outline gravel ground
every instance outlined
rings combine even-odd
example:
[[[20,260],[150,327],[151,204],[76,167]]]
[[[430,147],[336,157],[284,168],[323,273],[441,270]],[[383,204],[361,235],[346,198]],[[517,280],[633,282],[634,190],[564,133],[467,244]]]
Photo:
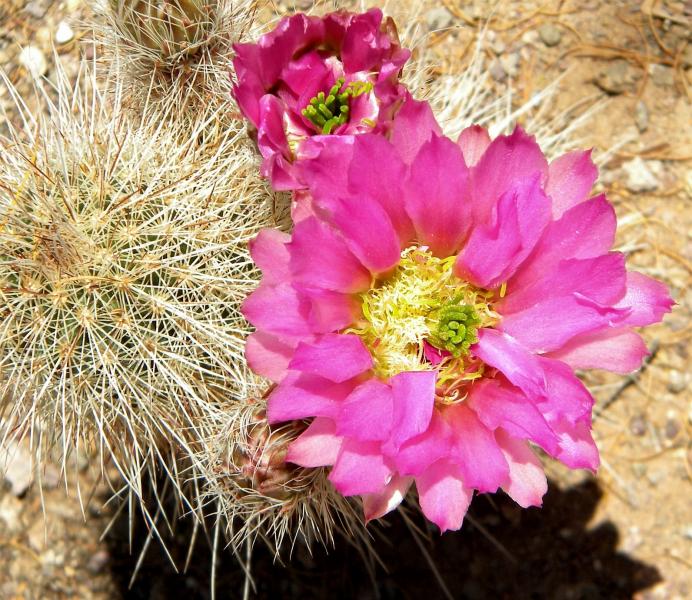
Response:
[[[431,537],[426,549],[454,598],[687,598],[692,596],[692,413],[689,366],[692,252],[692,204],[690,75],[692,2],[567,0],[502,2],[491,16],[488,1],[420,2],[420,24],[439,60],[440,72],[460,72],[479,20],[489,18],[487,58],[493,90],[501,92],[511,85],[519,102],[561,76],[555,114],[577,103],[603,103],[583,132],[583,145],[594,147],[597,156],[611,149],[600,183],[616,206],[620,221],[618,244],[629,253],[629,264],[667,281],[679,306],[659,325],[647,330],[645,337],[653,353],[647,368],[630,379],[596,372],[585,377],[600,403],[594,429],[604,460],[597,478],[550,466],[551,486],[543,510],[519,510],[504,498],[476,498],[469,521],[460,533]],[[63,485],[59,467],[49,466],[43,474],[43,496],[34,480],[27,448],[12,448],[14,461],[0,452],[0,463],[10,468],[0,493],[0,590],[0,598],[208,598],[211,557],[201,541],[188,574],[176,574],[153,544],[132,589],[127,587],[144,539],[144,525],[135,522],[130,546],[130,524],[120,517],[104,540],[100,537],[113,515],[106,484],[81,461],[71,467],[71,481],[80,483],[82,501]],[[375,546],[389,570],[377,567],[374,582],[361,557],[344,542],[328,555],[297,550],[289,567],[278,566],[260,549],[252,566],[260,598],[444,598],[440,585],[401,519],[395,516]],[[90,6],[81,0],[0,0],[0,64],[22,92],[30,89],[32,72],[52,75],[51,43],[68,63],[79,53],[79,19],[88,15]],[[217,569],[219,597],[240,597],[243,575],[231,556],[224,556]],[[171,546],[174,558],[183,559],[188,532],[184,522]],[[0,103],[8,107],[7,91],[0,85]]]

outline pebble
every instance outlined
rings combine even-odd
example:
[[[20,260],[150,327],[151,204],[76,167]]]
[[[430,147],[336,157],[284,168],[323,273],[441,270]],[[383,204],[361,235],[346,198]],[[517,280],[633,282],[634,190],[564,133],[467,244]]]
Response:
[[[490,45],[491,50],[497,55],[501,55],[506,49],[506,45],[500,38],[496,38]]]
[[[101,572],[108,563],[110,559],[108,552],[104,550],[100,550],[92,555],[89,560],[87,564],[87,568],[91,573],[96,574]]]
[[[683,52],[682,59],[682,63],[685,69],[689,69],[692,65],[692,44],[688,44]]]
[[[635,158],[622,164],[622,169],[625,175],[625,186],[631,192],[636,193],[656,190],[660,184],[659,178],[662,173],[662,163],[659,161],[644,161],[640,156]]]
[[[646,425],[646,421],[643,415],[637,415],[632,417],[629,424],[630,430],[634,435],[639,436],[643,436],[646,432],[647,428]]]
[[[4,522],[5,527],[12,533],[22,530],[22,524],[20,521],[20,517],[23,507],[22,501],[9,494],[5,494],[0,501],[0,521]]]
[[[507,78],[507,74],[498,58],[492,61],[492,62],[489,68],[489,72],[491,76],[495,81],[500,82]]]
[[[598,74],[595,80],[595,84],[604,91],[611,95],[617,95],[627,91],[630,86],[631,81],[630,66],[626,60],[618,59],[609,64],[603,71]]]
[[[651,485],[656,486],[662,482],[666,478],[667,474],[665,469],[658,469],[651,471],[647,471],[646,476]]]
[[[499,59],[501,65],[505,72],[511,77],[515,76],[517,73],[520,60],[520,57],[518,53],[511,53],[513,54],[502,55]]]
[[[33,0],[30,2],[28,2],[24,8],[24,12],[37,19],[42,19],[46,15],[48,8],[48,3],[44,0]]]
[[[538,30],[539,35],[544,44],[549,47],[553,47],[558,45],[562,38],[562,31],[558,27],[551,23],[544,23]]]
[[[31,454],[24,444],[17,443],[16,441],[10,441],[5,447],[0,449],[0,471],[3,475],[5,480],[10,484],[12,494],[17,497],[22,496],[33,482],[32,461]]]
[[[434,31],[444,29],[450,27],[453,21],[453,16],[447,8],[443,7],[438,7],[428,11],[426,14],[426,22],[429,30]]]
[[[643,100],[639,100],[635,108],[635,123],[638,129],[641,133],[645,132],[648,128],[649,120],[649,112],[647,107]]]
[[[54,38],[56,43],[61,45],[70,42],[74,37],[74,31],[66,21],[61,21],[58,26]]]
[[[654,84],[660,87],[673,86],[674,84],[674,74],[672,68],[662,65],[655,64],[649,66],[649,73]]]
[[[683,535],[686,539],[691,540],[692,540],[692,524],[686,526],[683,530]]]
[[[48,65],[45,57],[43,53],[39,48],[32,46],[27,46],[19,53],[19,62],[28,72],[34,79],[39,78],[47,73]]]
[[[679,422],[675,419],[670,418],[666,421],[664,429],[664,433],[666,438],[670,440],[675,439],[679,432],[681,428]]]
[[[667,388],[671,393],[678,394],[682,392],[687,388],[688,384],[688,379],[686,375],[677,370],[672,369],[669,373]]]

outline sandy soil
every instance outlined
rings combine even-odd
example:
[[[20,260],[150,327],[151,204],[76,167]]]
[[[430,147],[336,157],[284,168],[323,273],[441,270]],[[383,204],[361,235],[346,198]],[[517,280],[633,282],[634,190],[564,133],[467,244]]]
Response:
[[[561,76],[555,113],[577,103],[602,104],[583,132],[583,145],[595,147],[596,156],[607,157],[600,185],[615,204],[620,220],[618,243],[628,253],[630,266],[661,278],[669,285],[678,305],[665,321],[644,333],[653,355],[645,369],[628,379],[596,372],[585,378],[598,400],[595,432],[604,460],[597,478],[549,466],[552,483],[543,510],[520,511],[504,498],[477,497],[470,511],[471,519],[459,533],[432,537],[427,550],[454,598],[687,598],[692,596],[692,412],[689,369],[692,253],[692,171],[690,83],[692,2],[600,0],[504,1],[491,16],[489,1],[420,2],[420,22],[439,58],[440,72],[461,72],[479,20],[489,19],[487,56],[493,89],[499,93],[511,84],[520,102]],[[104,504],[108,489],[81,463],[74,471],[82,489],[83,504],[60,483],[60,472],[47,469],[42,498],[35,483],[22,490],[8,478],[0,494],[0,598],[207,598],[211,559],[202,542],[187,574],[176,574],[153,545],[130,592],[127,587],[143,540],[143,524],[134,524],[134,543],[130,549],[127,521],[120,519],[103,541],[100,537],[114,510]],[[399,517],[391,518],[391,526],[375,545],[389,571],[377,567],[374,584],[359,555],[344,542],[330,555],[297,552],[289,568],[275,565],[261,549],[253,562],[259,597],[434,598],[445,597],[429,566]],[[30,44],[42,51],[52,76],[50,46],[63,19],[74,28],[74,38],[57,48],[61,55],[76,56],[81,32],[76,21],[89,11],[83,0],[0,0],[0,64],[19,87],[28,90],[31,77],[19,62],[19,49]],[[225,557],[217,569],[219,597],[238,597],[243,577],[232,557]],[[171,551],[176,558],[184,556],[186,533],[184,522]],[[0,102],[8,106],[7,94],[0,86]]]

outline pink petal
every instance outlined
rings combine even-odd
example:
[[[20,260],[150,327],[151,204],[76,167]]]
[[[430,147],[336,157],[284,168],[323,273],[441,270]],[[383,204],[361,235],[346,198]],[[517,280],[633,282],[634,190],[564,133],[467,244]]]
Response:
[[[350,250],[369,271],[376,274],[388,271],[399,262],[401,250],[400,241],[396,230],[384,208],[377,202],[367,195],[359,196],[354,195],[346,199],[339,199],[332,204],[333,208],[330,220],[341,233]]]
[[[243,314],[256,329],[280,336],[287,336],[292,337],[310,335],[312,330],[308,322],[311,304],[310,300],[290,285],[285,283],[274,286],[262,283],[244,302],[241,309]]]
[[[398,472],[404,475],[419,475],[437,460],[448,457],[452,449],[453,440],[451,428],[442,417],[438,410],[434,410],[428,428],[422,433],[412,438],[403,444],[392,458]]]
[[[441,135],[441,129],[436,120],[428,102],[414,100],[409,96],[403,103],[394,120],[391,132],[391,141],[403,161],[407,164],[411,164],[422,146],[430,140],[433,135]]]
[[[454,455],[453,459],[458,465],[459,471],[465,484],[482,492],[494,492],[507,481],[508,471],[508,465],[496,442],[493,433],[482,424],[474,412],[464,404],[459,404],[450,406],[445,412],[445,416],[452,429],[455,440]]]
[[[434,254],[440,257],[450,256],[458,250],[470,226],[469,174],[459,147],[450,140],[441,136],[434,135],[431,140],[423,145],[414,160],[404,187],[404,200],[406,209],[415,227],[419,243],[428,246]]]
[[[286,457],[286,461],[307,468],[313,468],[331,465],[335,463],[343,440],[335,434],[335,423],[329,418],[316,418],[302,434],[294,441],[289,446]]]
[[[413,239],[413,226],[401,200],[403,183],[406,169],[394,146],[383,135],[358,135],[354,142],[352,159],[348,167],[348,188],[356,202],[361,201],[364,196],[376,200],[386,212],[399,237],[401,245]]]
[[[354,388],[354,383],[346,383],[336,384],[320,377],[302,373],[290,372],[270,395],[267,401],[268,422],[273,423],[313,417],[328,417],[333,420],[337,418],[343,402]]]
[[[353,438],[360,441],[384,441],[390,436],[393,422],[393,394],[390,386],[376,379],[371,379],[357,386],[342,405],[337,424],[337,430],[340,435]]]
[[[479,161],[491,142],[490,137],[486,129],[478,125],[472,125],[463,130],[460,135],[457,142],[462,151],[465,163],[469,167],[475,166]]]
[[[370,274],[350,251],[344,242],[331,227],[315,218],[308,217],[296,225],[289,247],[291,272],[296,280],[307,286],[349,293],[363,291],[369,288],[371,279]]]
[[[411,477],[405,477],[394,475],[382,492],[373,494],[367,494],[363,496],[363,506],[366,523],[379,518],[397,508],[404,498],[413,481]]]
[[[289,253],[286,245],[291,237],[287,234],[275,229],[263,229],[249,244],[250,253],[253,260],[263,273],[263,281],[270,283],[280,283],[289,279]]]
[[[286,374],[293,352],[294,345],[284,343],[273,336],[259,331],[250,335],[246,341],[245,356],[249,366],[256,373],[274,382],[280,382]]]
[[[491,288],[498,286],[509,279],[532,251],[550,218],[550,203],[540,187],[538,176],[534,176],[530,181],[519,183],[502,195],[493,211],[492,219],[489,223],[475,227],[459,255],[454,266],[455,274],[461,278],[469,280],[480,287]]]
[[[587,388],[576,376],[569,366],[559,361],[542,357],[538,357],[539,364],[543,371],[547,387],[547,393],[542,397],[536,397],[530,398],[536,405],[553,429],[553,424],[561,418],[573,423],[590,415],[594,402],[593,398]]]
[[[354,334],[327,334],[312,342],[300,342],[296,348],[292,359],[289,365],[290,369],[320,376],[337,383],[341,383],[372,368],[373,364],[372,357],[360,338]]]
[[[442,533],[448,530],[457,530],[461,528],[466,513],[473,497],[473,490],[465,486],[457,468],[453,465],[440,460],[415,479],[419,497],[419,502],[425,516],[439,527]]]
[[[548,298],[543,302],[521,311],[504,316],[499,327],[502,331],[516,339],[523,346],[532,352],[543,353],[558,349],[565,345],[569,340],[578,335],[608,328],[615,325],[622,324],[630,312],[629,308],[620,309],[599,303],[579,293],[576,292],[570,295]]]
[[[360,313],[360,306],[356,297],[332,291],[315,289],[302,289],[300,293],[310,301],[308,320],[312,333],[326,333],[340,330],[351,324]]]
[[[386,446],[389,453],[393,453],[400,448],[403,443],[417,435],[427,430],[432,416],[435,393],[436,373],[432,371],[422,371],[420,372],[403,372],[391,377],[390,382],[394,396],[393,413],[393,425],[391,438]]]
[[[556,264],[554,270],[538,280],[521,288],[506,287],[506,297],[497,304],[495,309],[504,316],[530,307],[539,306],[547,300],[572,294],[577,292],[602,304],[611,304],[624,295],[626,279],[625,256],[621,253],[612,252],[599,257],[583,259],[567,259]]]
[[[547,490],[547,480],[541,462],[532,451],[527,443],[513,438],[500,428],[495,434],[497,442],[501,449],[509,466],[509,483],[502,487],[510,497],[521,506],[525,508],[542,505],[542,499]]]
[[[478,222],[482,222],[490,216],[493,207],[501,196],[516,185],[531,179],[538,173],[543,182],[548,172],[547,162],[540,148],[533,137],[528,135],[518,126],[510,136],[499,136],[492,141],[477,164],[472,170],[471,178],[473,186],[474,210]]]
[[[521,289],[533,281],[542,279],[552,272],[560,261],[572,258],[589,258],[606,254],[613,244],[616,226],[616,217],[612,206],[602,194],[590,200],[581,203],[566,211],[559,220],[551,222],[546,228],[541,239],[528,260],[524,262],[507,287],[514,289]]]
[[[483,328],[478,331],[479,342],[470,348],[474,354],[487,364],[496,368],[502,372],[510,382],[520,388],[530,397],[540,397],[546,393],[546,384],[543,373],[537,358],[513,338],[499,331]]]
[[[360,442],[346,437],[343,443],[337,460],[328,478],[342,495],[346,496],[379,493],[383,493],[385,486],[391,481],[392,473],[380,451],[380,444],[375,442]]]
[[[557,452],[557,438],[542,415],[535,406],[519,389],[509,385],[503,385],[499,379],[485,379],[472,387],[468,400],[468,405],[476,414],[482,423],[489,429],[494,431],[501,427],[509,434],[517,438],[530,440],[543,448],[548,452],[553,453]]]
[[[665,313],[670,312],[675,303],[670,297],[667,287],[659,281],[637,272],[628,272],[627,277],[627,288],[624,296],[615,306],[619,308],[631,308],[631,312],[623,323],[634,326],[644,326],[661,321]]]
[[[574,151],[561,156],[550,163],[546,190],[552,201],[554,219],[560,218],[565,211],[586,200],[598,176],[598,170],[591,158],[591,150],[586,151]]]
[[[555,457],[568,467],[574,469],[584,468],[596,471],[600,463],[598,448],[593,440],[589,424],[583,421],[572,424],[565,420],[561,420],[552,425],[560,439],[560,451]]]
[[[640,367],[645,356],[649,353],[645,344],[640,336],[627,328],[614,328],[580,335],[571,339],[562,347],[555,351],[551,352],[548,356],[566,363],[575,369],[602,369],[624,374],[634,371]]]

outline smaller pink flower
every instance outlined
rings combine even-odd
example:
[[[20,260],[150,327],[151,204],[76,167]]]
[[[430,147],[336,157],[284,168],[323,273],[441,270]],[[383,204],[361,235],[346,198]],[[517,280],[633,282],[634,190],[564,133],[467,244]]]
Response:
[[[373,9],[361,14],[339,11],[320,18],[299,14],[283,19],[273,31],[261,37],[257,44],[236,44],[234,66],[236,81],[233,94],[241,110],[257,130],[257,142],[263,158],[262,174],[270,179],[276,190],[297,190],[305,187],[293,164],[305,157],[314,158],[330,139],[372,132],[387,132],[396,109],[406,95],[406,89],[398,80],[401,69],[411,53],[400,47],[396,29],[391,19],[384,20],[381,10]]]

